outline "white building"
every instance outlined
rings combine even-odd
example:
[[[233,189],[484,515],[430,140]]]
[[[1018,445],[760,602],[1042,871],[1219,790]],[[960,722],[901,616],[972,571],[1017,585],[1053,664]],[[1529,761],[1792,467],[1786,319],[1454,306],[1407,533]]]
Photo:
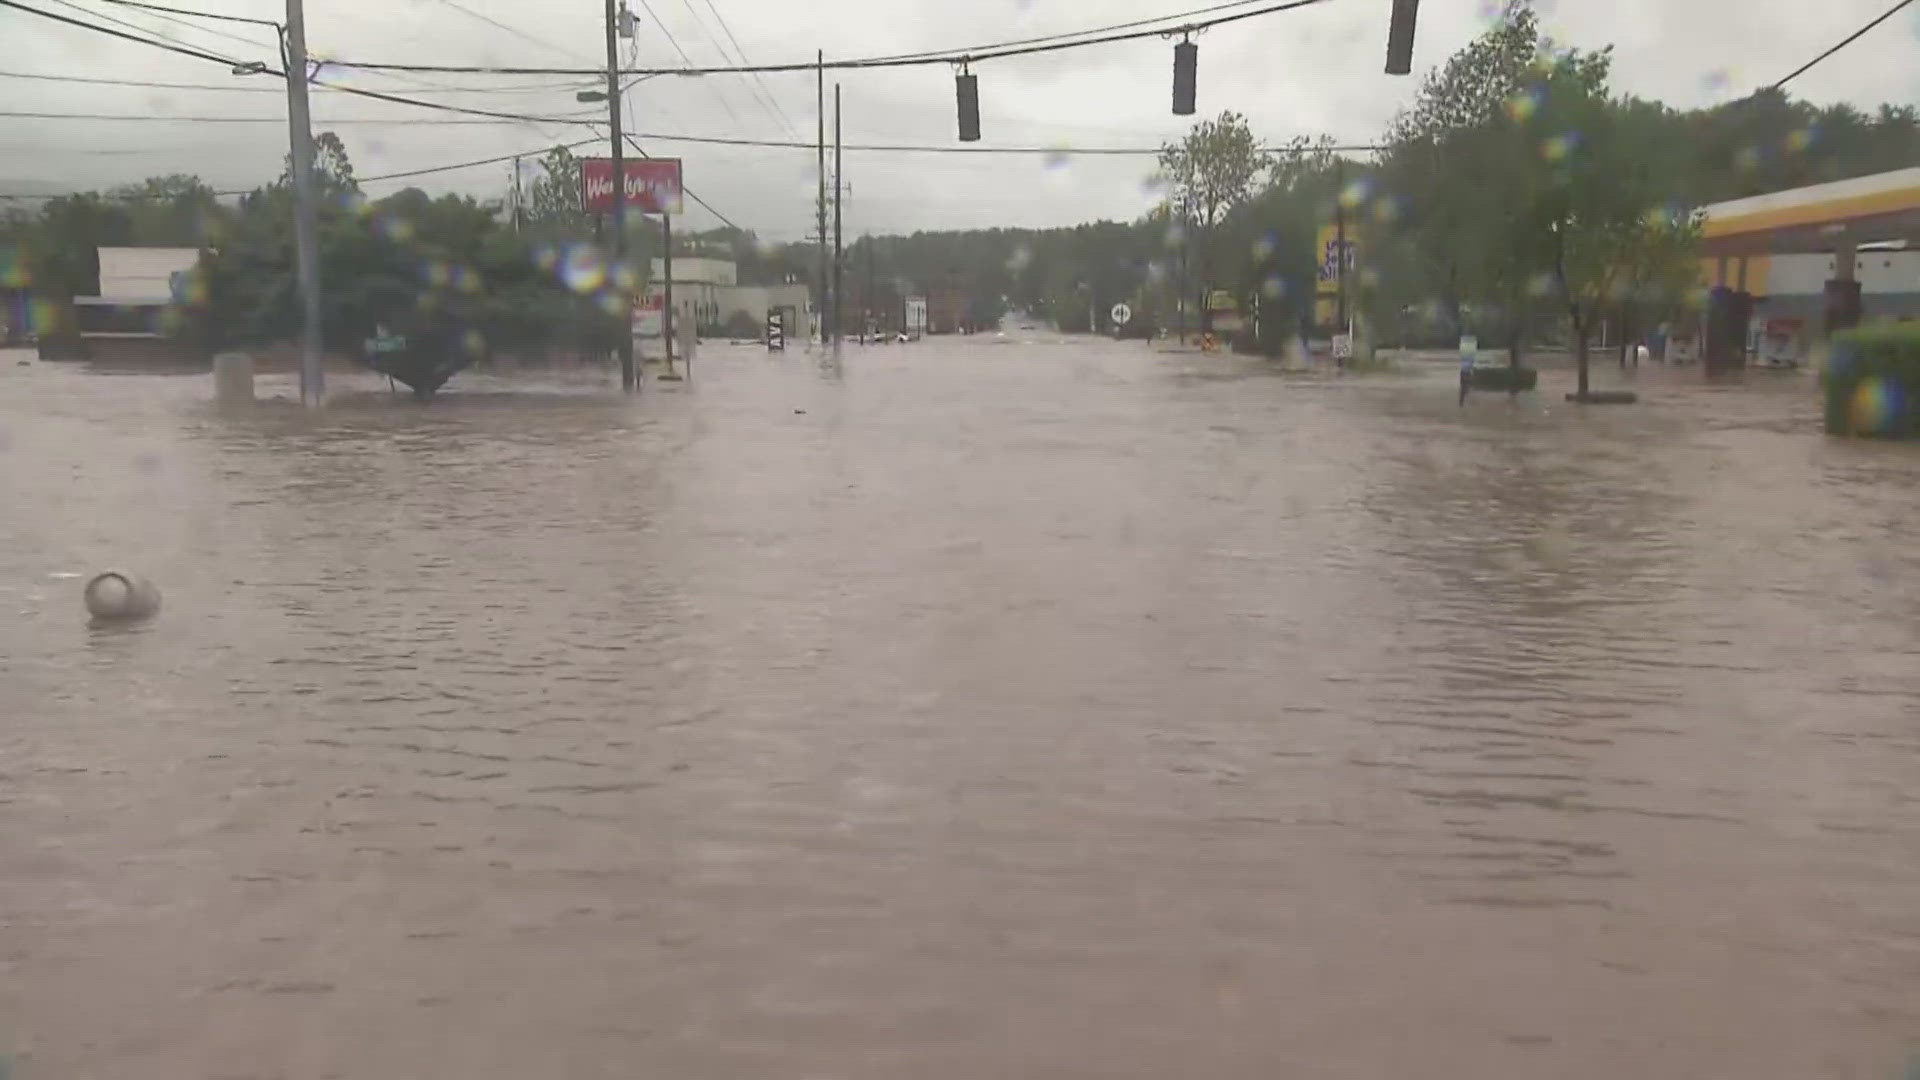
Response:
[[[803,333],[812,316],[810,290],[804,285],[738,285],[736,264],[729,260],[697,257],[675,257],[672,267],[673,303],[676,321],[691,318],[703,331],[714,332],[742,314],[757,328],[763,328],[769,311],[778,308],[788,312],[787,332],[790,336]],[[664,296],[666,271],[663,259],[652,259],[648,296]]]

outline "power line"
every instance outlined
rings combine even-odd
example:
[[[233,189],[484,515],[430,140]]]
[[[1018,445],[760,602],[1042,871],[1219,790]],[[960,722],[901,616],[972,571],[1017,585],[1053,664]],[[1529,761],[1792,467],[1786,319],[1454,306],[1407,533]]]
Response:
[[[1789,82],[1843,49],[1881,24],[1903,9],[1911,4],[1915,0],[1900,0],[1891,8],[1844,39],[1773,84],[1772,89],[1781,89]]]
[[[762,88],[765,80],[756,72],[747,87],[750,97],[773,122],[790,136],[795,135],[786,119],[767,99]],[[731,56],[693,6],[692,0],[681,0],[697,28],[724,61],[728,63],[736,62],[736,56]],[[719,13],[710,0],[706,0],[708,8],[718,19]],[[748,62],[743,56],[739,56],[737,62],[744,64]]]
[[[492,26],[547,50],[565,56],[578,57],[578,53],[550,43],[521,29],[495,19],[471,8],[455,0],[438,0],[443,4],[474,19]]]
[[[214,28],[195,25],[169,15],[158,14],[149,16],[165,23],[232,41],[253,48],[263,47],[262,43]],[[150,34],[165,34],[166,31],[128,21],[106,13],[66,0],[52,0],[62,6],[80,13],[107,20],[120,26]],[[276,48],[278,41],[278,29],[276,24]]]
[[[110,122],[211,123],[241,123],[286,124],[285,117],[205,115],[163,115],[107,113],[23,111],[0,110],[0,118],[73,120]],[[598,121],[582,119],[551,118],[479,119],[428,119],[404,117],[360,117],[330,118],[314,117],[311,122],[314,127],[350,125],[383,125],[492,126],[538,121],[559,124],[590,124]]]
[[[798,135],[791,120],[780,106],[778,100],[761,75],[754,73],[753,79],[767,101],[771,104],[783,127],[789,135]],[[743,65],[752,63],[740,45],[729,24],[716,6],[714,0],[703,0],[715,17],[728,40],[732,43],[735,55]]]
[[[1031,44],[996,46],[987,49],[825,61],[759,65],[632,69],[629,74],[698,76],[732,74],[812,72],[818,68],[848,70],[963,64],[1150,38],[1174,32],[1197,32],[1237,21],[1314,6],[1330,0],[1287,0],[1281,3],[1182,24],[1065,40],[1037,40]],[[488,74],[577,75],[594,74],[593,69],[574,69],[469,65],[432,65],[364,62],[335,60],[335,64],[369,70]]]
[[[581,114],[553,117],[490,110],[418,100],[373,90],[339,85],[311,79],[312,83],[346,94],[415,107],[502,120],[539,124],[582,124],[590,122],[580,118]],[[84,29],[225,65],[232,69],[244,66],[235,59],[192,47],[127,33],[118,30],[51,12],[14,0],[0,0],[0,7],[9,7]],[[258,73],[286,79],[287,73],[263,63],[252,66]]]
[[[141,2],[137,0],[103,0],[105,2],[127,7],[185,16],[253,24],[273,27],[278,33],[282,25],[275,21],[210,12],[188,10]]]
[[[0,0],[0,7],[12,8],[99,33],[189,56],[233,67],[239,65],[239,61],[190,46],[143,37],[36,8],[14,0]]]
[[[690,57],[682,47],[648,0],[640,0],[642,7],[654,20],[671,46],[681,58],[685,66],[681,69],[666,69],[664,73],[673,74],[683,74],[692,72],[694,68]],[[710,87],[736,126],[740,126],[741,122],[731,105],[717,87]]]
[[[987,155],[1000,154],[1054,156],[1157,156],[1162,147],[1134,146],[1013,145],[846,143],[843,148],[847,151]],[[0,118],[52,119],[115,122],[283,123],[284,118],[210,115],[171,116],[70,112],[0,111]],[[632,135],[653,141],[756,148],[815,150],[813,142],[673,133],[637,132]],[[313,119],[314,126],[379,125],[483,125],[525,121],[356,117]],[[1309,147],[1311,152],[1372,152],[1386,148],[1375,143]],[[599,119],[545,118],[551,123],[602,124]],[[1260,148],[1270,152],[1286,152],[1285,146],[1269,146]]]
[[[414,177],[497,164],[523,157],[535,156],[543,151],[531,150],[515,153],[416,169],[406,170],[356,178],[356,182],[362,184]],[[34,195],[0,193],[0,199],[19,200],[49,200],[76,193]],[[247,195],[259,188],[213,191],[213,195],[224,197]],[[602,140],[597,136],[562,144],[558,148],[572,149]]]
[[[1119,23],[1068,31],[1022,39],[972,46],[962,50],[935,50],[892,55],[877,59],[898,60],[948,56],[957,51],[964,53],[981,53],[1010,47],[1059,41],[1165,23],[1234,8],[1244,7],[1262,0],[1230,0],[1210,6]]]
[[[185,83],[105,78],[6,71],[0,71],[0,78],[12,78],[69,83],[131,87],[135,88],[260,93],[284,96],[284,89],[271,87],[197,83]],[[521,93],[580,89],[584,85],[576,80],[504,86],[424,88],[418,92],[469,93]],[[323,85],[322,89],[335,90],[331,85]]]

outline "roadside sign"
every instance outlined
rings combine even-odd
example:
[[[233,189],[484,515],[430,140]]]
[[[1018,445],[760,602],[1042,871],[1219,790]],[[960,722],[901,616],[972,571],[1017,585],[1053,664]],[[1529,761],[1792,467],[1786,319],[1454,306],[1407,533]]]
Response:
[[[766,322],[766,339],[767,347],[770,352],[777,352],[784,351],[784,312],[779,309],[769,309]]]
[[[1114,305],[1110,312],[1111,321],[1116,325],[1124,325],[1130,321],[1132,313],[1130,306],[1123,302]]]
[[[1351,358],[1353,354],[1353,343],[1351,334],[1340,333],[1332,336],[1332,355],[1337,360],[1346,360]]]
[[[664,295],[656,293],[639,298],[632,310],[632,335],[637,338],[657,338],[663,335],[665,304]]]

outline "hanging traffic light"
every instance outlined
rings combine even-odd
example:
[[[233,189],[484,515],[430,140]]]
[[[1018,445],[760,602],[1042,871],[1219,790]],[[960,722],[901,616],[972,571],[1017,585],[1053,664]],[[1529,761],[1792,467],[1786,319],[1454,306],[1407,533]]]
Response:
[[[1387,60],[1385,70],[1388,75],[1405,75],[1410,73],[1412,66],[1412,53],[1419,0],[1392,0],[1392,10],[1389,30]]]
[[[1174,115],[1187,116],[1196,112],[1197,45],[1187,39],[1175,45],[1173,96],[1172,111]]]
[[[963,142],[977,142],[981,139],[977,77],[963,69],[956,77],[956,89],[958,109],[959,140]]]

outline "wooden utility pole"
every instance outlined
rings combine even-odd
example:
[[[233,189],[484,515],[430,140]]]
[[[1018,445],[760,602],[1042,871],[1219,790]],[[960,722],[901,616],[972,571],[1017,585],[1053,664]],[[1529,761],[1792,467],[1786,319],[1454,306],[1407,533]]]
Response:
[[[831,297],[833,344],[837,353],[840,345],[840,324],[842,285],[842,205],[844,198],[842,159],[842,135],[841,86],[836,84],[835,92],[834,157],[834,224]]]
[[[830,336],[829,316],[831,283],[829,274],[826,209],[827,201],[827,188],[824,95],[824,53],[820,50],[817,54],[816,81],[817,85],[818,157],[818,181],[817,218],[819,311],[822,345],[826,344]]]
[[[613,181],[612,197],[612,265],[608,276],[613,289],[623,290],[626,243],[626,192],[617,45],[617,15],[616,0],[605,0],[606,95],[608,100]],[[621,325],[616,339],[623,389],[633,391],[637,385],[633,347],[630,298],[622,292]],[[667,324],[669,342],[671,324]]]
[[[321,360],[320,283],[313,178],[314,145],[311,130],[308,94],[308,74],[304,27],[303,0],[286,0],[287,81],[289,104],[290,148],[295,207],[296,265],[302,303],[301,398],[306,408],[319,408],[324,402],[324,378]]]

